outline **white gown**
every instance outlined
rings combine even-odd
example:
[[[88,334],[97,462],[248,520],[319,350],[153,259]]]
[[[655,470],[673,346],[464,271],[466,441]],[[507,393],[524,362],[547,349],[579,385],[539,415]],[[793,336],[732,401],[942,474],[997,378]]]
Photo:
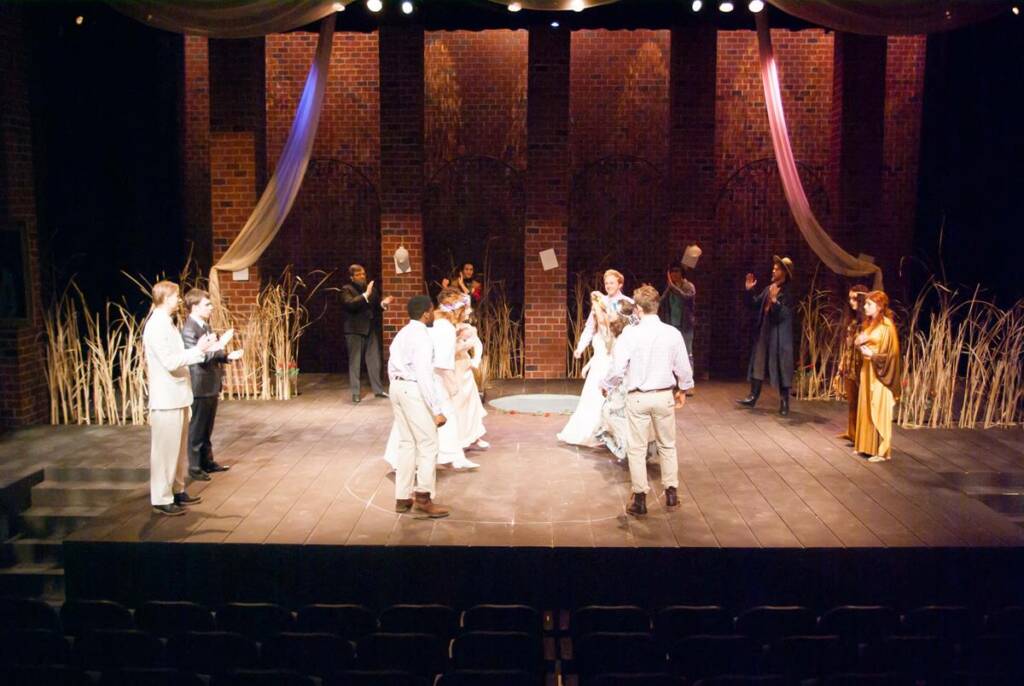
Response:
[[[448,464],[457,469],[478,467],[479,465],[467,459],[462,448],[457,412],[441,378],[435,375],[434,380],[437,395],[441,403],[441,411],[447,421],[443,426],[438,428],[438,449],[437,464],[442,465]],[[434,349],[434,364],[437,369],[455,369],[455,330],[451,323],[446,320],[438,318],[430,329],[430,334]],[[397,463],[397,450],[399,439],[397,428],[393,422],[384,456],[385,461],[395,470]]]
[[[464,450],[474,444],[484,436],[486,430],[483,424],[483,419],[487,414],[480,399],[479,390],[474,377],[473,371],[479,364],[482,352],[482,345],[473,328],[468,350],[461,345],[456,346],[455,369],[459,390],[452,400],[458,419],[461,446]]]
[[[558,440],[570,444],[588,447],[596,447],[603,444],[597,437],[603,426],[603,407],[606,400],[602,394],[600,384],[607,374],[611,363],[611,358],[607,350],[606,337],[608,333],[604,331],[598,331],[591,340],[592,356],[587,369],[584,385],[576,408],[565,426],[557,435]]]

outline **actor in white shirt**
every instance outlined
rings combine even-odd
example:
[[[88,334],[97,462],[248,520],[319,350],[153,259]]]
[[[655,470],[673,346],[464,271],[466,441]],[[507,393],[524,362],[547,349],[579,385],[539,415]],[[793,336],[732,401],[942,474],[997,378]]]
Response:
[[[444,517],[449,514],[449,508],[433,503],[438,447],[438,428],[446,423],[434,377],[433,344],[427,327],[433,323],[434,313],[430,296],[421,295],[411,298],[407,306],[410,321],[396,335],[389,348],[388,374],[390,381],[390,399],[394,414],[394,421],[399,435],[395,483],[396,487],[396,512],[406,512],[414,508],[432,518]]]
[[[184,490],[187,467],[187,438],[190,408],[193,401],[189,370],[189,365],[203,361],[205,352],[219,348],[214,334],[204,335],[193,348],[185,349],[181,334],[172,320],[180,300],[178,284],[161,280],[153,286],[152,308],[143,333],[144,350],[147,367],[151,433],[151,502],[156,513],[173,516],[186,513],[182,506],[198,503],[201,498],[189,496]]]
[[[605,393],[623,382],[627,389],[626,412],[628,427],[627,452],[633,497],[626,514],[639,517],[646,515],[646,494],[650,491],[646,468],[646,457],[648,437],[652,428],[658,448],[662,482],[665,489],[666,509],[678,508],[678,464],[675,444],[676,430],[674,409],[684,407],[686,391],[694,386],[691,366],[681,333],[673,326],[664,323],[658,318],[659,292],[651,286],[642,286],[634,291],[633,298],[641,314],[640,324],[625,329],[617,341],[610,370],[602,385]]]

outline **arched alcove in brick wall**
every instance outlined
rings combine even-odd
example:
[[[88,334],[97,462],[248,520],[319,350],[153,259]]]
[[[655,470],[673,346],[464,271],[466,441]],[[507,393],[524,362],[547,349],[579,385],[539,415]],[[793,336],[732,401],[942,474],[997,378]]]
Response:
[[[661,170],[649,161],[639,157],[622,155],[607,157],[583,166],[574,173],[571,190],[568,247],[568,300],[572,306],[577,280],[584,279],[587,284],[597,284],[603,271],[612,267],[626,275],[625,287],[627,294],[646,281],[660,289],[664,284],[666,268],[674,257],[668,253],[670,242],[667,204],[663,185],[664,176]]]
[[[348,368],[342,331],[342,311],[337,290],[348,281],[348,266],[355,262],[366,266],[369,278],[381,283],[377,268],[380,263],[380,203],[376,186],[358,168],[335,158],[312,158],[301,190],[285,223],[264,257],[263,263],[267,279],[277,278],[286,266],[292,265],[295,273],[312,285],[320,280],[319,270],[335,272],[307,304],[312,322],[302,337],[299,353],[299,366],[305,372],[341,372]]]
[[[713,374],[722,377],[746,375],[754,319],[743,298],[745,273],[752,272],[758,278],[757,290],[769,283],[773,255],[790,256],[795,266],[794,290],[800,298],[806,292],[818,266],[818,287],[830,287],[833,283],[831,272],[821,264],[799,232],[784,195],[775,158],[766,158],[747,163],[730,177],[718,194],[715,213],[717,231],[711,292],[702,299],[709,305],[701,308],[702,316],[711,318],[712,340],[711,368]],[[827,190],[819,171],[804,163],[796,162],[812,210],[824,226],[828,226],[830,211]]]
[[[437,281],[451,273],[461,262],[472,261],[478,272],[483,272],[488,286],[501,288],[518,317],[523,301],[523,241],[526,205],[522,173],[499,159],[483,156],[459,157],[442,166],[428,182],[424,193],[423,220],[425,271],[432,294],[439,288]]]

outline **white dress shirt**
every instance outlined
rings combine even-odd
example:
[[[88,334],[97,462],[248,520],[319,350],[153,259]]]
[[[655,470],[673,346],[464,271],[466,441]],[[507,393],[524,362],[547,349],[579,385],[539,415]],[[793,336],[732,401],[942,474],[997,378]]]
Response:
[[[441,408],[434,382],[433,341],[426,325],[419,321],[411,320],[396,335],[389,348],[388,375],[391,380],[399,379],[416,382],[423,398],[433,414],[441,414]]]
[[[692,370],[686,348],[681,333],[673,326],[663,323],[656,314],[644,314],[639,324],[627,327],[616,342],[611,366],[607,376],[602,382],[602,387],[609,391],[625,381],[626,392],[671,389],[687,390],[694,386]]]
[[[177,409],[192,406],[193,397],[188,366],[202,362],[205,354],[196,347],[185,349],[181,334],[168,314],[159,309],[154,309],[145,324],[143,338],[148,377],[149,407],[153,410]]]

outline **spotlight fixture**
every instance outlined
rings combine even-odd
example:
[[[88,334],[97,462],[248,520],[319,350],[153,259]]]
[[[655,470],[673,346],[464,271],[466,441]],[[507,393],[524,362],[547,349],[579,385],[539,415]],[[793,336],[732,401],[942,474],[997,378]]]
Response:
[[[694,13],[698,12],[702,9],[703,5],[702,0],[693,0],[692,5],[691,3],[691,8]]]
[[[750,12],[755,13],[761,12],[764,8],[764,4],[763,0],[751,0],[748,4],[748,8]]]
[[[333,10],[336,12],[341,12],[345,11],[345,6],[343,3],[339,2],[335,2],[333,5]]]
[[[725,1],[727,2],[720,2],[718,7],[720,12],[727,13],[731,13],[734,9],[734,4],[731,2]]]
[[[1012,12],[1015,16],[1019,16],[1020,14],[1020,8],[1017,6],[1013,6],[1011,10]]]
[[[519,12],[522,8],[521,3],[517,2],[513,2],[508,5],[508,10],[511,12]]]
[[[409,0],[405,0],[401,5],[401,9],[404,14],[409,15],[414,11],[414,7],[413,3]]]
[[[75,24],[79,26],[83,25],[84,21],[84,16],[80,15],[77,15],[75,19]]]
[[[560,24],[558,21],[552,21],[549,25],[553,28],[559,28]]]
[[[585,9],[584,0],[573,0],[570,4],[570,9],[575,12],[581,12]]]
[[[382,11],[383,5],[382,0],[366,0],[366,7],[372,12],[376,13]]]

